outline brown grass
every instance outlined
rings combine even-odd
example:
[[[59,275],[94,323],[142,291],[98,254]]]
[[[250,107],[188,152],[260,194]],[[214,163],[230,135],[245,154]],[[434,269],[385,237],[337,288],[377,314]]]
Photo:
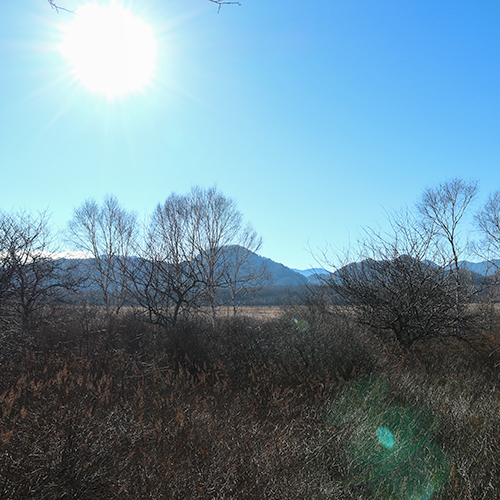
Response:
[[[242,317],[247,317],[263,321],[277,318],[281,315],[282,311],[282,307],[278,306],[242,306],[238,308],[237,316]],[[221,317],[230,318],[233,316],[233,312],[231,308],[227,307],[222,307],[224,308],[220,308],[219,313]]]
[[[0,436],[0,497],[5,499],[32,498],[59,498],[98,499],[117,498],[144,499],[148,498],[183,499],[230,498],[252,499],[259,498],[302,498],[306,493],[306,485],[298,477],[305,457],[302,444],[312,435],[315,426],[321,425],[321,412],[328,399],[325,381],[301,375],[288,387],[276,384],[274,368],[250,371],[248,375],[254,382],[246,388],[233,389],[221,375],[203,372],[195,377],[184,369],[175,373],[167,367],[133,362],[122,356],[107,360],[105,364],[77,361],[69,362],[31,357],[26,363],[31,369],[0,397],[0,414],[2,425]]]
[[[80,317],[73,325],[69,320],[50,331],[50,344],[14,352],[0,367],[0,498],[8,500],[29,499],[136,499],[186,499],[289,500],[310,499],[403,500],[402,493],[379,496],[369,479],[355,484],[348,476],[357,459],[349,455],[349,439],[356,425],[332,422],[323,417],[341,387],[370,372],[385,372],[390,384],[386,405],[429,411],[439,420],[429,442],[444,452],[451,467],[444,487],[431,500],[496,499],[500,498],[500,336],[493,332],[476,341],[475,349],[454,339],[436,340],[405,353],[391,351],[354,325],[351,317],[320,317],[299,308],[306,329],[291,320],[292,309],[276,317],[277,311],[269,308],[249,308],[252,318],[224,323],[217,332],[202,323],[183,325],[180,330],[164,331],[124,316],[110,340],[102,333],[85,339],[85,350],[80,338],[87,330]]]

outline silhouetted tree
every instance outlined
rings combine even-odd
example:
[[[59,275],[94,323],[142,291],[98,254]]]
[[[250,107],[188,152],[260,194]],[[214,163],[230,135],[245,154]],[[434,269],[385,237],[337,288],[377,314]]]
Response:
[[[489,195],[483,207],[475,214],[475,222],[482,236],[482,241],[476,247],[476,253],[483,259],[490,261],[491,265],[498,267],[493,259],[500,259],[500,189]]]
[[[94,199],[88,199],[78,208],[74,210],[72,219],[68,225],[67,238],[74,248],[87,253],[90,258],[86,261],[87,271],[87,282],[93,287],[100,291],[108,323],[117,314],[129,298],[129,292],[130,288],[127,282],[128,277],[126,270],[129,265],[136,239],[136,216],[122,208],[115,196],[106,196],[101,206]]]
[[[252,257],[259,249],[262,243],[261,239],[251,226],[247,226],[242,232],[240,241],[238,245],[229,246],[226,250],[228,254],[227,279],[228,287],[230,291],[230,302],[233,312],[233,316],[237,315],[238,309],[248,295],[258,291],[271,282],[272,276],[264,263],[257,264]]]
[[[454,324],[454,301],[449,279],[445,269],[428,259],[432,244],[431,235],[423,231],[411,213],[407,212],[391,217],[391,232],[385,235],[368,229],[365,238],[361,243],[356,257],[356,261],[337,266],[331,275],[322,279],[335,292],[342,303],[352,308],[359,323],[365,325],[382,337],[395,339],[404,348],[409,348],[417,341],[439,335],[446,331],[450,331]]]
[[[216,327],[217,306],[222,305],[219,301],[220,291],[227,289],[235,291],[241,286],[248,287],[252,282],[264,276],[265,269],[250,268],[250,252],[241,251],[235,255],[234,248],[239,247],[251,246],[249,250],[260,248],[261,241],[250,226],[244,226],[242,213],[237,209],[235,201],[226,197],[215,188],[203,189],[195,186],[187,197],[193,219],[193,240],[197,252],[196,265],[203,284],[203,294],[211,309],[212,323]],[[245,274],[242,270],[246,268]]]
[[[150,218],[140,253],[140,257],[130,269],[135,299],[148,313],[149,321],[164,326],[176,324],[181,314],[186,315],[191,310],[199,305],[201,294],[201,278],[196,264],[197,252],[194,235],[196,231],[189,201],[186,197],[173,194],[162,204],[158,204]]]
[[[439,185],[435,188],[429,188],[424,191],[417,208],[422,218],[423,227],[432,238],[439,251],[441,258],[440,264],[447,265],[454,280],[455,294],[455,307],[457,319],[456,325],[457,334],[461,335],[461,331],[467,316],[466,307],[476,291],[471,282],[469,274],[460,268],[460,259],[468,248],[468,242],[463,236],[461,230],[467,212],[478,191],[478,182],[467,182],[460,178],[454,178]]]
[[[266,270],[260,266],[253,266],[251,262],[252,251],[259,248],[261,240],[250,226],[244,226],[242,216],[235,203],[214,188],[204,189],[195,186],[187,195],[172,194],[163,204],[157,206],[149,222],[140,261],[134,268],[134,280],[137,299],[149,312],[151,319],[162,324],[175,324],[181,312],[186,312],[203,304],[209,306],[214,327],[217,320],[217,309],[221,304],[222,291],[230,291],[235,310],[241,296],[262,284]]]
[[[459,226],[477,188],[458,179],[434,189],[426,190],[416,211],[407,210],[388,215],[390,230],[384,233],[368,229],[356,254],[355,263],[346,258],[341,265],[331,266],[335,271],[323,280],[342,303],[351,307],[358,321],[384,337],[392,337],[404,348],[410,348],[415,342],[439,336],[454,336],[464,339],[474,324],[475,315],[467,306],[476,290],[472,285],[469,272],[460,268],[458,258],[463,248],[459,239]]]
[[[73,268],[54,256],[48,216],[44,213],[35,215],[22,211],[10,213],[0,213],[0,303],[3,307],[3,312],[20,321],[25,330],[30,330],[43,319],[45,310],[50,306],[54,306],[65,302],[68,292],[73,291],[79,286],[80,280],[73,272]]]

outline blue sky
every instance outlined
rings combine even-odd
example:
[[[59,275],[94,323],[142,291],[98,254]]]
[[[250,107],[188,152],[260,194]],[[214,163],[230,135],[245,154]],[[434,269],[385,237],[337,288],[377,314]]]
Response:
[[[90,196],[100,201],[106,194],[115,194],[123,206],[143,217],[172,192],[185,193],[194,185],[209,187],[215,184],[224,194],[235,199],[244,215],[264,238],[261,254],[291,267],[304,269],[316,264],[307,247],[323,250],[327,244],[342,248],[358,236],[361,227],[384,222],[384,210],[413,204],[424,189],[456,176],[480,180],[479,205],[489,192],[500,188],[500,3],[493,0],[325,0],[293,2],[289,0],[241,0],[241,6],[224,6],[218,15],[216,6],[206,0],[137,0],[127,3],[133,12],[151,25],[158,42],[157,70],[153,84],[142,92],[110,101],[72,82],[58,48],[62,26],[71,21],[71,14],[53,11],[45,0],[21,0],[0,3],[0,209],[22,208],[50,211],[55,228],[64,228],[74,209]],[[59,4],[74,9],[81,1],[61,0]]]

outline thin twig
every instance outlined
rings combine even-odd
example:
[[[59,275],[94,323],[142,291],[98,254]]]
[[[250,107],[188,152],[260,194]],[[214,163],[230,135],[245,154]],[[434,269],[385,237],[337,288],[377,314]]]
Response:
[[[241,6],[241,3],[236,1],[231,1],[213,0],[209,0],[209,1],[218,5],[218,9],[217,13],[219,13],[221,9],[222,5],[236,5]]]
[[[75,12],[71,10],[67,9],[57,5],[54,0],[48,0],[49,3],[53,9],[55,9],[58,14],[60,10],[61,11],[65,11],[74,14]]]

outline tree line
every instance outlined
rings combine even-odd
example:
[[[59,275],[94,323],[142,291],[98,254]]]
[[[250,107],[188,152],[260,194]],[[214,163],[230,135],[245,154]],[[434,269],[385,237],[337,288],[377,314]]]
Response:
[[[91,257],[78,262],[53,258],[55,240],[47,213],[0,212],[0,322],[4,325],[20,325],[26,331],[34,331],[62,304],[81,304],[100,307],[109,332],[124,306],[134,306],[151,323],[167,329],[201,311],[208,316],[213,327],[217,327],[219,306],[230,307],[235,316],[245,297],[271,283],[267,268],[252,259],[253,253],[259,250],[262,240],[250,224],[246,224],[234,201],[213,188],[196,187],[184,195],[172,194],[155,208],[144,223],[139,223],[137,215],[124,209],[114,196],[108,196],[100,203],[90,198],[75,210],[64,234],[67,244]],[[482,207],[473,214],[472,207],[478,192],[478,183],[455,178],[425,190],[414,207],[388,213],[388,230],[367,229],[356,248],[351,248],[337,259],[323,256],[323,264],[331,273],[320,277],[321,284],[310,288],[302,302],[330,312],[341,303],[358,323],[383,339],[393,341],[405,349],[430,338],[453,337],[466,341],[477,334],[492,331],[498,299],[498,260],[500,256],[500,190],[490,194]],[[491,269],[485,276],[474,275],[462,263],[473,255],[490,263]],[[477,237],[474,243],[467,232],[467,220],[472,220]]]
[[[179,320],[202,308],[209,311],[213,326],[217,325],[217,310],[220,305],[230,305],[235,316],[243,298],[267,284],[269,276],[265,265],[253,263],[252,256],[260,247],[262,240],[250,224],[246,224],[234,201],[213,188],[205,189],[196,186],[186,195],[171,194],[163,204],[159,203],[144,224],[139,224],[137,215],[124,209],[115,196],[106,196],[101,204],[90,198],[74,211],[64,235],[66,242],[74,249],[85,253],[89,258],[81,261],[54,259],[54,237],[50,232],[49,218],[46,213],[33,214],[23,211],[0,213],[0,320],[10,324],[20,322],[25,329],[31,329],[55,308],[63,304],[84,300],[90,305],[99,305],[103,308],[106,322],[109,329],[124,306],[133,305],[142,309],[150,322],[164,327],[175,326]]]

